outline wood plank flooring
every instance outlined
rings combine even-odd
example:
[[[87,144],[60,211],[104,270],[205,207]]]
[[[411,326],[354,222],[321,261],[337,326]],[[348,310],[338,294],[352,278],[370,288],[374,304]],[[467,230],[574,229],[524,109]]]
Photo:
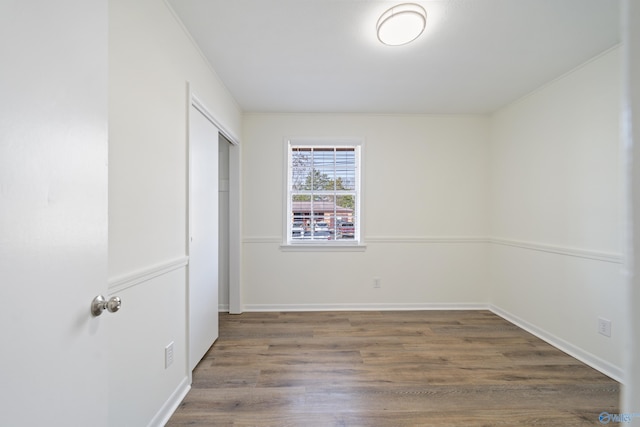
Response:
[[[399,312],[321,312],[220,314],[220,337],[194,371],[192,388],[168,423],[168,427],[189,426],[323,426],[574,426],[601,425],[598,419],[600,412],[619,413],[620,384],[488,311],[405,311]]]

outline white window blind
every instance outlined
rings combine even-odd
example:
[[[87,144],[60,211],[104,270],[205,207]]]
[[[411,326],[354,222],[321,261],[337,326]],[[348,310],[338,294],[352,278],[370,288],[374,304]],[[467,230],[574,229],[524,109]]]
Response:
[[[337,243],[358,243],[360,239],[360,162],[361,144],[337,144],[333,145],[289,142],[288,148],[287,221],[287,244],[302,244],[306,243],[321,244],[326,242]]]

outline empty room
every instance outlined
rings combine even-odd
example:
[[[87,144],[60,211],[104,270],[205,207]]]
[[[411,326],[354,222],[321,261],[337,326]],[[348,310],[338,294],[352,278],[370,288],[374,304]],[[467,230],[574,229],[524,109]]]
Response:
[[[3,425],[88,425],[107,426],[349,426],[638,425],[640,421],[637,314],[638,280],[633,270],[640,239],[633,232],[638,210],[637,104],[639,6],[624,0],[431,0],[402,3],[385,0],[92,0],[66,0],[57,6],[40,0],[38,7],[11,3],[1,25],[6,30],[7,100],[0,194],[10,207],[3,212],[3,264],[4,300],[17,301],[1,314],[15,351],[3,353]],[[70,310],[52,317],[60,294]]]

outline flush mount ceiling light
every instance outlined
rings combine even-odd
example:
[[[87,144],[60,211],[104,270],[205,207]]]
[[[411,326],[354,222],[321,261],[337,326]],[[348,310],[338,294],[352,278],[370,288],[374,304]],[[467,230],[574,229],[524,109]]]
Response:
[[[393,7],[384,12],[379,19],[376,26],[378,39],[384,44],[394,46],[404,45],[411,42],[421,35],[425,28],[426,22],[426,11],[422,6],[412,3],[404,3]]]

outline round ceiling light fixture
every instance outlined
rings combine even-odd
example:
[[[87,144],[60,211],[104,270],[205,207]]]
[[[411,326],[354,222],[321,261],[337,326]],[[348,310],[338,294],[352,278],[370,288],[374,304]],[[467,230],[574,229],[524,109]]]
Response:
[[[397,46],[409,43],[419,37],[425,29],[426,23],[426,11],[422,6],[412,3],[404,3],[393,7],[384,12],[379,19],[376,26],[378,39],[384,44],[392,46]]]

